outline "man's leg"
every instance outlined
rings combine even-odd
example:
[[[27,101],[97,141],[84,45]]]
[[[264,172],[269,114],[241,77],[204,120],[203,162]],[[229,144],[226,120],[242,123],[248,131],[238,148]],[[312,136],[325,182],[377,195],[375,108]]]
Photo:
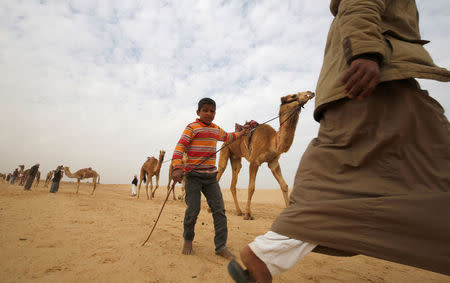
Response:
[[[285,271],[291,268],[302,258],[316,247],[316,245],[287,237],[271,231],[270,231],[263,235],[256,237],[255,240],[241,250],[241,259],[245,266],[247,267],[250,278],[251,278],[258,282],[271,282],[272,277]],[[235,280],[237,279],[232,276]]]
[[[185,200],[187,207],[185,212],[184,225],[184,230],[183,234],[184,242],[183,246],[182,253],[188,255],[193,253],[192,244],[195,234],[194,230],[198,215],[200,211],[201,193],[201,186],[202,186],[197,177],[190,176],[186,176],[186,195]]]

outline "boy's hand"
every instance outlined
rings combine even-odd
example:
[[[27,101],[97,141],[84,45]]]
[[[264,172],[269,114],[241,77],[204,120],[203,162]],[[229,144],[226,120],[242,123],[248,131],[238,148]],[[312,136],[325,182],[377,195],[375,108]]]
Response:
[[[344,91],[350,99],[358,98],[356,99],[361,100],[371,94],[379,82],[380,78],[380,70],[379,66],[377,62],[372,60],[359,58],[351,62],[350,67],[344,76],[341,82],[346,86]]]
[[[244,136],[249,134],[251,130],[250,126],[244,126],[242,130],[238,132],[239,136]]]
[[[177,183],[181,183],[183,179],[183,170],[181,169],[175,169],[172,174],[172,179]]]

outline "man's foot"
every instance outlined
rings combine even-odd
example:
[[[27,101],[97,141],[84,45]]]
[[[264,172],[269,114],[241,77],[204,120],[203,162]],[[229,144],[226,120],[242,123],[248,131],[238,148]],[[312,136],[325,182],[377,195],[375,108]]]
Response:
[[[220,251],[221,252],[216,252],[216,255],[218,255],[230,260],[235,258],[234,254],[230,253],[232,252],[226,247],[225,248]]]
[[[272,277],[268,268],[266,264],[255,255],[249,246],[245,246],[240,252],[240,256],[242,261],[247,268],[249,273],[249,276],[253,278],[257,282],[272,282]]]
[[[185,240],[183,245],[182,254],[189,255],[193,254],[192,241]]]
[[[235,282],[240,283],[241,283],[256,282],[250,278],[248,270],[244,270],[242,266],[234,259],[232,259],[229,263],[227,267],[229,274]]]

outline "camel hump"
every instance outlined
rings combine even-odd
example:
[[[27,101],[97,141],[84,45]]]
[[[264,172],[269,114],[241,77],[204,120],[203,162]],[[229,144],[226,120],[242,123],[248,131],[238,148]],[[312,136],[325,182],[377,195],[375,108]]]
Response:
[[[259,123],[253,120],[249,121],[245,121],[247,122],[243,125],[241,125],[237,123],[235,123],[235,131],[237,132],[241,131],[245,129],[251,129],[249,130],[256,128],[259,124]]]

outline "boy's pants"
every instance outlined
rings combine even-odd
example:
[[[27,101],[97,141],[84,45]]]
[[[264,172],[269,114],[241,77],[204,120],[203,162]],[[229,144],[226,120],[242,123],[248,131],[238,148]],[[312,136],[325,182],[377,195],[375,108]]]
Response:
[[[13,176],[11,180],[11,184],[14,184],[15,180],[16,180],[17,176]]]
[[[201,201],[201,192],[205,196],[208,204],[211,209],[214,222],[215,235],[214,240],[216,253],[221,252],[225,247],[228,232],[227,229],[227,219],[225,213],[224,203],[220,188],[216,178],[217,173],[199,173],[192,171],[186,175],[185,191],[186,191],[185,201],[187,205],[185,213],[183,238],[188,241],[193,241],[195,234],[194,230],[198,215],[200,211]]]
[[[266,234],[256,237],[254,241],[249,244],[250,248],[257,257],[265,263],[271,273],[272,277],[285,271],[291,268],[302,258],[314,249],[318,245],[305,242],[284,236],[272,231],[268,231]]]

